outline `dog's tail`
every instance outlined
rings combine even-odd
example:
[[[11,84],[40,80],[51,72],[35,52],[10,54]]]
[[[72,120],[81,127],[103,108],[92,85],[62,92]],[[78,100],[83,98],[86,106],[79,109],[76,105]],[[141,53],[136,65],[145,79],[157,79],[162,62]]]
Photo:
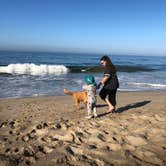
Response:
[[[73,95],[73,92],[69,91],[68,89],[64,89],[64,94]]]

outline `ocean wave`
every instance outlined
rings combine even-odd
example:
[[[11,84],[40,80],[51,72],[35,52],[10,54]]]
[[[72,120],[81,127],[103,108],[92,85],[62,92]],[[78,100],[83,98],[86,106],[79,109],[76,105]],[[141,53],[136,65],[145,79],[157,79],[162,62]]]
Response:
[[[103,67],[101,66],[84,66],[86,65],[80,66],[75,66],[69,65],[71,66],[65,65],[58,65],[42,64],[38,65],[31,63],[27,63],[19,64],[21,63],[18,63],[14,64],[10,64],[6,66],[0,66],[0,74],[21,74],[40,75],[47,75],[51,74],[54,75],[58,75],[65,74],[69,72],[74,73],[102,73],[103,71]],[[120,72],[141,72],[145,71],[148,72],[153,70],[155,69],[151,69],[144,66],[133,66],[119,65],[115,67],[117,67],[117,71]]]
[[[116,68],[117,66],[117,71],[122,72],[150,72],[156,69],[153,68],[150,68],[146,66],[142,66],[134,65],[136,66],[122,65],[117,65]]]
[[[31,63],[18,64],[20,63],[16,64],[10,64],[7,66],[0,66],[0,74],[8,73],[9,74],[21,74],[38,75],[45,75],[50,74],[55,75],[59,75],[68,73],[68,71],[69,71],[67,67],[63,65],[46,65],[44,64],[38,65]]]
[[[102,66],[67,66],[70,70],[70,72],[75,73],[91,72],[98,73],[103,72],[103,70]],[[155,70],[156,69],[148,68],[145,66],[135,66],[121,65],[117,65],[116,67],[118,72],[147,72]]]
[[[97,73],[98,72],[102,72],[103,71],[102,67],[98,66],[67,66],[68,69],[69,67],[70,72],[73,73],[77,73],[92,72]]]
[[[126,84],[133,86],[131,85],[135,86],[146,87],[153,87],[166,88],[166,84],[160,84],[146,83],[141,83],[131,82]]]

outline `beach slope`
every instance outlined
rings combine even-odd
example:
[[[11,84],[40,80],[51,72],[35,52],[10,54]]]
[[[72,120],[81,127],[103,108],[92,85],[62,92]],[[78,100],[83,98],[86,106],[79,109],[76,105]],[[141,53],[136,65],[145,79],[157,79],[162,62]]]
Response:
[[[8,99],[0,99],[0,165],[41,165],[45,166],[50,165],[74,165],[85,166],[92,165],[96,166],[125,165],[166,165],[166,92],[118,92],[117,99],[117,109],[115,113],[111,114],[106,114],[107,107],[103,101],[98,98],[97,106],[98,116],[97,118],[88,120],[84,118],[87,114],[85,107],[78,110],[74,110],[73,103],[71,96],[48,96],[28,98]]]

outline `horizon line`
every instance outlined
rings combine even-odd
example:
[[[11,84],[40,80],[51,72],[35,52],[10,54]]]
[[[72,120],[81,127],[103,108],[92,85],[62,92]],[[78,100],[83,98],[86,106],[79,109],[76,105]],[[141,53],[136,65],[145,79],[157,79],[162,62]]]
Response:
[[[27,52],[42,53],[65,53],[72,54],[70,53],[77,54],[88,54],[105,55],[126,56],[166,56],[166,54],[159,54],[155,55],[157,54],[145,53],[146,54],[140,53],[142,54],[138,53],[139,54],[133,53],[124,53],[126,52],[122,53],[112,52],[113,53],[108,52],[110,53],[107,52],[107,53],[103,51],[103,53],[100,52],[102,51],[96,52],[88,51],[90,52],[88,52],[72,50],[68,51],[70,50],[67,51],[57,50],[58,51],[54,50],[40,50],[34,49],[36,50],[31,49],[33,50],[27,49],[22,50],[20,49],[0,49],[0,52],[25,52],[29,53]]]

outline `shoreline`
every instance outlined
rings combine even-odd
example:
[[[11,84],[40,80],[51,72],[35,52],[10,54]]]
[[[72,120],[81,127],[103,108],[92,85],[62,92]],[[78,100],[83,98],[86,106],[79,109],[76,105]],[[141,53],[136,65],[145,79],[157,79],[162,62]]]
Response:
[[[148,92],[117,92],[117,109],[115,113],[111,114],[106,113],[107,107],[97,94],[97,108],[98,118],[87,120],[85,117],[88,113],[81,103],[81,110],[74,110],[72,97],[67,95],[61,96],[44,96],[4,99],[0,99],[0,165],[9,165],[12,163],[16,165],[34,165],[38,166],[57,165],[81,165],[88,166],[93,164],[96,165],[136,165],[166,165],[165,152],[166,154],[166,118],[166,91]]]
[[[13,99],[23,99],[28,98],[26,99],[30,98],[34,98],[47,97],[62,97],[67,95],[63,94],[61,95],[40,95],[34,96],[36,95],[32,96],[26,96],[12,97],[2,98],[4,97],[1,98],[0,96],[0,100],[7,100],[10,99],[8,100]],[[137,91],[119,91],[118,89],[117,93],[161,93],[159,92],[164,93],[166,92],[166,90],[151,90]],[[99,93],[100,92],[97,92],[97,96]]]

